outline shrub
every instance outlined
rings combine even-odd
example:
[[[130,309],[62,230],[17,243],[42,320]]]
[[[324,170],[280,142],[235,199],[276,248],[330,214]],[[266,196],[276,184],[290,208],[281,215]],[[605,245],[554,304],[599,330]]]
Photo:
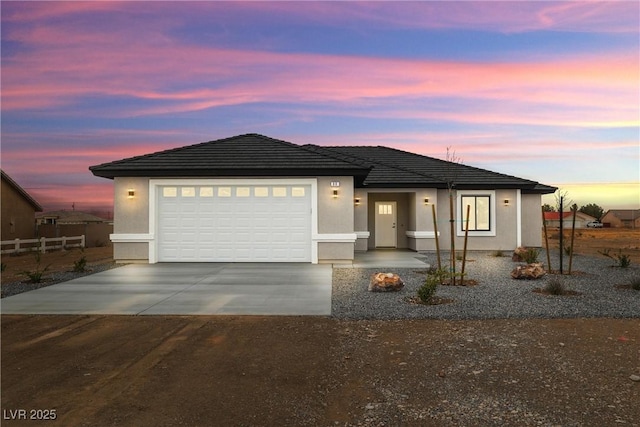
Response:
[[[539,253],[539,250],[535,248],[528,248],[522,255],[523,260],[528,264],[535,263],[537,262]]]
[[[631,262],[630,256],[625,254],[617,254],[616,257],[618,261],[618,266],[622,268],[627,268],[630,266]]]
[[[494,257],[503,257],[504,255],[502,250],[501,249],[497,249],[499,250],[493,251],[491,255]]]
[[[607,257],[613,260],[613,261],[617,261],[617,265],[615,264],[613,265],[614,267],[627,268],[631,265],[631,259],[629,255],[623,254],[620,249],[617,254],[611,254],[610,249],[605,249],[602,251],[597,251],[602,255]]]
[[[636,277],[632,279],[630,285],[632,289],[640,291],[640,277]]]
[[[571,246],[565,246],[564,251],[565,254],[569,256],[570,254],[571,256]]]
[[[87,260],[85,256],[82,256],[81,258],[76,261],[74,261],[74,266],[73,271],[76,272],[85,272],[86,268]]]
[[[435,275],[430,275],[426,278],[425,282],[417,291],[418,298],[424,303],[428,303],[435,294],[439,281]]]
[[[543,290],[552,295],[563,295],[566,291],[565,285],[564,285],[563,281],[558,278],[553,277],[549,280]]]
[[[36,283],[40,283],[42,280],[45,272],[49,269],[50,265],[43,267],[41,265],[41,256],[39,251],[35,253],[36,264],[36,268],[32,271],[22,271],[20,274],[27,276],[31,282]]]

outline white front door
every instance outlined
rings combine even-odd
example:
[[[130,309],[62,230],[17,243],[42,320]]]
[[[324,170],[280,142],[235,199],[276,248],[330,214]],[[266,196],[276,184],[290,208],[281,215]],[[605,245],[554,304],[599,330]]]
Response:
[[[396,202],[390,201],[392,202],[375,202],[375,247],[388,247],[395,248],[397,245],[397,235],[396,224],[397,220],[396,207]]]

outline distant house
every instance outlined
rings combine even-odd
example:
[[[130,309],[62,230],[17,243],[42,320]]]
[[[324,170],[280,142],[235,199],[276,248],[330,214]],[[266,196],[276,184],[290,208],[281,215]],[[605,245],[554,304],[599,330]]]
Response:
[[[81,224],[104,223],[106,220],[97,216],[88,213],[72,210],[73,211],[62,210],[57,211],[53,211],[37,214],[36,219],[38,225],[43,224]]]
[[[560,212],[545,212],[544,217],[547,227],[556,228],[560,227]],[[576,214],[576,219],[575,228],[586,228],[586,224],[596,220],[596,218],[579,211]],[[570,229],[572,226],[573,216],[573,212],[562,212],[563,224],[563,229]]]
[[[607,226],[614,228],[640,228],[640,209],[613,209],[606,212],[601,221]]]
[[[72,210],[62,210],[42,213],[36,216],[37,226],[37,236],[51,238],[85,235],[85,243],[87,247],[103,246],[109,244],[109,236],[113,231],[113,226],[112,221],[84,212]]]
[[[9,176],[9,175],[0,169],[1,179],[1,240],[10,240],[18,238],[23,239],[32,239],[35,235],[35,213],[43,210],[40,204]]]

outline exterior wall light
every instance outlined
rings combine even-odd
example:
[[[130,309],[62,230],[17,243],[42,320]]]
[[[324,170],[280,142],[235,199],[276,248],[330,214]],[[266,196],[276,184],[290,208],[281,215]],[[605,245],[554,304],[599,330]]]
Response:
[[[355,205],[357,206],[361,205],[360,204],[361,199],[359,198],[355,198]]]
[[[429,198],[425,198],[424,200],[424,204],[427,205],[429,204]]]
[[[338,187],[340,186],[340,182],[338,181],[332,181],[330,184],[332,191],[333,198],[337,198],[338,196]]]
[[[504,205],[507,206],[508,206],[510,202],[509,199],[504,199]]]
[[[128,189],[128,198],[130,199],[134,198],[135,194],[135,190],[133,189]]]

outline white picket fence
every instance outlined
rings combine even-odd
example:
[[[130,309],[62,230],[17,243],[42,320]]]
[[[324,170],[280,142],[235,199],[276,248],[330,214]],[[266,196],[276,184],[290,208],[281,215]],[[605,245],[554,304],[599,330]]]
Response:
[[[81,248],[85,248],[85,235],[78,236],[53,238],[47,238],[43,237],[38,239],[20,239],[1,241],[1,254],[10,253],[33,252],[37,251],[44,253],[49,250],[73,248],[76,247]],[[73,241],[78,243],[69,243]]]

